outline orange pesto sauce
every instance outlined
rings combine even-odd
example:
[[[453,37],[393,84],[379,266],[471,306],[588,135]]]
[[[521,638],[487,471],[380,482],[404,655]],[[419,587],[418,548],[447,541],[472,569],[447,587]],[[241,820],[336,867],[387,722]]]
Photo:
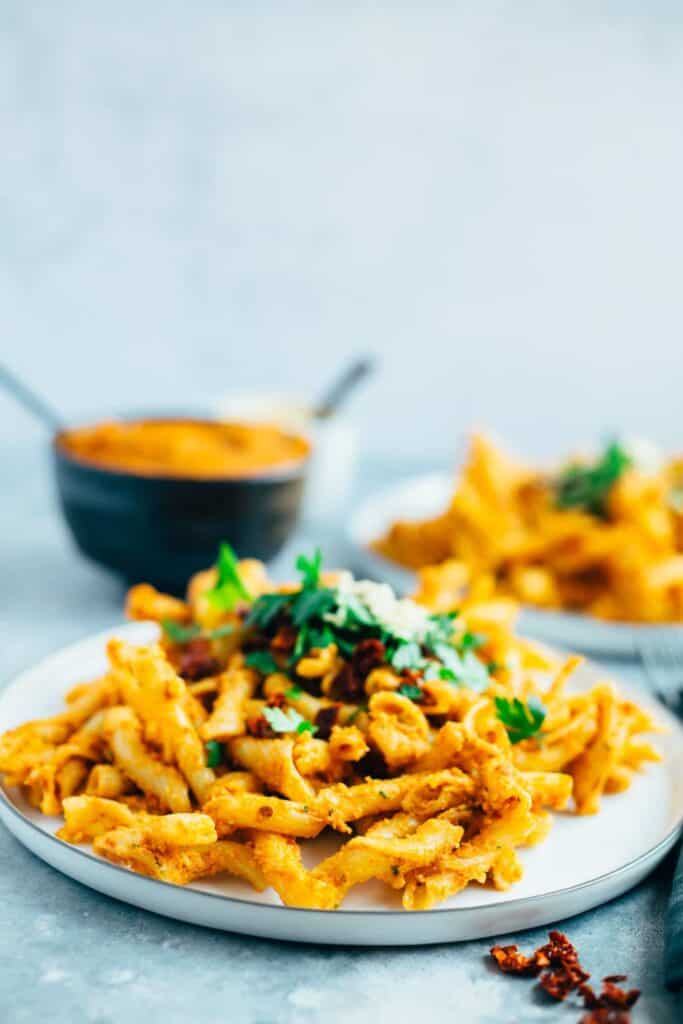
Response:
[[[197,478],[217,478],[246,477],[283,469],[304,460],[310,452],[310,444],[304,437],[288,434],[273,425],[171,418],[104,422],[95,425],[62,431],[57,438],[58,447],[72,457],[105,468],[143,475]]]

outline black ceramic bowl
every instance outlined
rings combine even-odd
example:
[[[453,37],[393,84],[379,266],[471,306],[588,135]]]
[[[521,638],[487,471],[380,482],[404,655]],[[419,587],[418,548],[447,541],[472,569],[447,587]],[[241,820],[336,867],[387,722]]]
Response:
[[[267,561],[279,552],[296,525],[301,506],[308,457],[249,476],[211,478],[147,475],[111,468],[75,457],[63,444],[61,432],[53,438],[52,451],[60,506],[77,546],[85,556],[133,582],[145,581],[170,592],[183,593],[190,575],[214,563],[221,540],[229,542],[240,557],[252,557]]]

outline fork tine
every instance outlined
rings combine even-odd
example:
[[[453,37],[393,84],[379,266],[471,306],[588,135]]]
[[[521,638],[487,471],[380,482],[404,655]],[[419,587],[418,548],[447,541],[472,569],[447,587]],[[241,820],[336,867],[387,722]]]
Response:
[[[667,628],[667,630],[643,638],[637,642],[636,646],[642,665],[651,687],[659,699],[678,714],[683,706],[681,691],[683,684],[683,630]]]

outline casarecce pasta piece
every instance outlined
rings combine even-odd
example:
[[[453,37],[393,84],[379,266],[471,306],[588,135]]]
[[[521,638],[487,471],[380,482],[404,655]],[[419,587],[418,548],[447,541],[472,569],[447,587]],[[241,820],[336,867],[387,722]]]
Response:
[[[247,792],[243,793],[225,793],[209,800],[202,809],[213,818],[219,835],[226,835],[238,829],[245,828],[275,832],[285,835],[299,837],[313,837],[319,834],[328,822],[307,805],[277,797],[271,797]]]
[[[127,707],[116,707],[107,712],[104,723],[104,735],[112,752],[115,764],[144,792],[157,798],[162,807],[174,812],[188,812],[191,808],[186,782],[173,766],[164,764],[152,754],[143,741],[141,725],[133,710]]]
[[[293,758],[294,738],[290,736],[277,739],[259,739],[249,736],[241,736],[233,739],[229,744],[230,754],[236,764],[250,771],[259,778],[271,789],[295,801],[305,803],[314,799],[315,791],[311,785],[298,771]]]
[[[245,667],[241,655],[234,655],[229,667],[218,679],[218,696],[215,702],[210,716],[201,728],[201,734],[204,740],[216,740],[225,741],[244,732],[245,724],[245,704],[254,693],[258,679],[257,673],[252,669]]]

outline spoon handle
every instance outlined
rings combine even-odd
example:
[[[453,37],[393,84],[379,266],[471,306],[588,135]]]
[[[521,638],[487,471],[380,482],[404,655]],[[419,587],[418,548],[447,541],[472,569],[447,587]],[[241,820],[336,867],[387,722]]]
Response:
[[[60,416],[54,409],[4,365],[0,363],[0,386],[2,386],[29,411],[31,415],[40,420],[53,431],[62,430],[63,424]]]
[[[334,381],[322,398],[314,407],[313,414],[316,419],[326,419],[332,417],[351,392],[374,368],[374,360],[370,357],[364,357],[356,360]]]

